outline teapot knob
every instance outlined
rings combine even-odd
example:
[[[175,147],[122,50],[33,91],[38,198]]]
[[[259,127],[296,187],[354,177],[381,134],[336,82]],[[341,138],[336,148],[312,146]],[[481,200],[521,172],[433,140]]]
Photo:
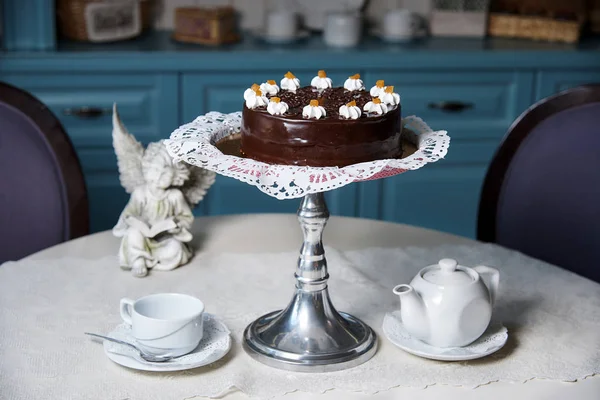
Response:
[[[457,260],[446,258],[445,259],[441,259],[438,264],[442,272],[447,273],[451,273],[455,271],[458,264]]]

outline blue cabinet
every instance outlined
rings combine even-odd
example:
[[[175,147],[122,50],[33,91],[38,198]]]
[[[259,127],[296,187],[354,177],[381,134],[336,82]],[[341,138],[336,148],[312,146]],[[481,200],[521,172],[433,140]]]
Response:
[[[0,48],[4,48],[10,50],[43,50],[54,49],[56,43],[55,4],[55,0],[7,0],[0,3]]]
[[[168,137],[170,132],[179,124],[178,79],[176,74],[135,74],[131,73],[105,74],[80,72],[64,73],[16,73],[2,74],[3,80],[30,92],[48,106],[59,119],[67,131],[75,147],[84,172],[89,197],[92,232],[112,228],[129,197],[120,184],[115,156],[112,145],[112,104],[117,103],[121,117],[129,131],[145,144]],[[100,110],[93,116],[87,116],[77,112],[86,107]]]
[[[445,159],[416,171],[412,171],[372,184],[370,189],[363,190],[360,201],[380,207],[375,217],[387,220],[418,225],[474,238],[480,191],[487,167],[496,149],[511,123],[533,100],[534,73],[530,72],[499,71],[453,72],[442,71],[428,72],[405,71],[395,72],[368,72],[365,76],[367,83],[382,79],[389,85],[396,85],[401,95],[403,116],[416,115],[424,119],[434,130],[443,129],[448,131],[451,138],[450,150]],[[443,103],[456,102],[463,104],[465,109],[448,110],[443,108]],[[367,207],[362,207],[361,216],[373,217]],[[376,190],[371,190],[374,185],[381,186]]]
[[[518,40],[430,39],[407,45],[389,45],[367,37],[358,49],[331,51],[317,35],[295,45],[274,47],[246,38],[240,43],[219,48],[178,44],[170,39],[169,33],[155,33],[121,43],[108,44],[58,43],[56,50],[35,52],[0,52],[0,79],[28,90],[50,107],[67,129],[82,163],[90,197],[92,231],[110,229],[129,197],[120,186],[112,144],[110,108],[116,101],[126,127],[144,143],[168,137],[175,128],[209,111],[233,112],[241,109],[243,91],[252,84],[272,79],[277,81],[290,69],[305,85],[322,68],[338,86],[350,75],[360,73],[368,88],[381,78],[402,96],[403,115],[421,116],[433,129],[446,129],[451,137],[450,150],[445,159],[416,171],[381,180],[353,184],[325,193],[332,215],[358,216],[407,223],[473,237],[481,185],[490,160],[511,123],[536,100],[572,86],[600,81],[600,41],[596,40],[577,46],[543,44]],[[297,211],[299,200],[275,200],[249,185],[219,175],[208,195],[195,211],[197,215],[249,213],[291,213]],[[76,113],[82,107],[94,107],[102,111],[95,118],[83,118]],[[449,101],[462,103],[467,106],[455,113],[440,106]]]

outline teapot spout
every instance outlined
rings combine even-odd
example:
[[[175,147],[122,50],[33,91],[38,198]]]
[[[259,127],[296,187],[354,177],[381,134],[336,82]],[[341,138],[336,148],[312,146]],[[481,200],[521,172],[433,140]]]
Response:
[[[490,295],[490,303],[494,306],[499,284],[499,272],[497,269],[482,265],[473,268],[480,276],[484,283],[487,287]]]
[[[405,284],[394,286],[393,293],[399,296],[401,305],[401,312],[402,322],[407,331],[412,335],[420,339],[427,339],[429,336],[429,325],[427,315],[427,310],[424,302],[421,296],[416,292],[412,286]]]

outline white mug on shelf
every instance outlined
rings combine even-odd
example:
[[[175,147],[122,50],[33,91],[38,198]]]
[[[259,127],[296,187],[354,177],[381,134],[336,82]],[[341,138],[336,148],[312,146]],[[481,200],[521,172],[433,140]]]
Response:
[[[357,45],[360,41],[362,30],[362,19],[360,14],[355,12],[340,12],[338,13],[331,13],[327,15],[323,37],[326,44],[335,47],[352,47]]]
[[[419,35],[423,29],[422,21],[419,15],[407,9],[394,9],[386,13],[383,19],[381,34],[384,39],[391,40],[409,40]]]
[[[156,355],[166,355],[179,356],[189,353],[197,347],[203,336],[203,322],[204,304],[198,299],[189,295],[173,293],[161,293],[143,297],[135,301],[127,298],[120,299],[120,313],[123,320],[131,326],[132,334],[140,348],[146,352]]]
[[[270,39],[279,40],[292,40],[296,38],[298,31],[298,16],[294,11],[284,10],[276,10],[268,13],[266,19],[266,23],[265,36]]]

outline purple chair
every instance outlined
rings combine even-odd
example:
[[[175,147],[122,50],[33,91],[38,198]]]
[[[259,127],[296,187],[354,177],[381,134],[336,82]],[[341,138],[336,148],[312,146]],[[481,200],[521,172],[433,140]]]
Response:
[[[49,109],[31,94],[10,85],[0,82],[0,263],[9,260],[16,260],[35,252],[54,245],[89,233],[89,216],[87,192],[80,164],[73,147],[61,124]]]
[[[564,268],[591,279],[600,282],[600,169],[600,84],[582,86],[564,91],[540,101],[523,113],[512,125],[492,161],[483,185],[478,218],[478,240],[492,242]]]

